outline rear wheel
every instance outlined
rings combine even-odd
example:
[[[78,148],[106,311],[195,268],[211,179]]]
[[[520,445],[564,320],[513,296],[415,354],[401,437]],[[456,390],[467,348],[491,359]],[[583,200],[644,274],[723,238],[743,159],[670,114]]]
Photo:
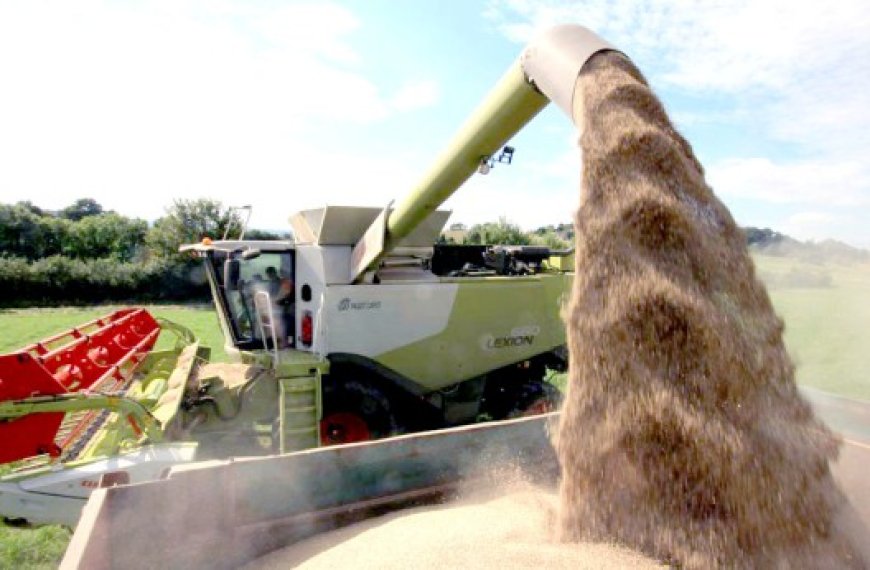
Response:
[[[507,416],[513,418],[531,416],[556,411],[561,403],[562,395],[560,391],[552,385],[546,382],[536,382],[525,385],[514,409]]]
[[[358,442],[373,439],[372,433],[365,419],[357,413],[347,412],[334,412],[324,417],[321,423],[321,440],[324,445],[329,445]]]
[[[333,445],[372,440],[394,435],[397,431],[396,421],[390,408],[390,402],[382,392],[375,387],[359,382],[347,382],[324,392],[324,404],[323,417],[320,423],[321,445]]]

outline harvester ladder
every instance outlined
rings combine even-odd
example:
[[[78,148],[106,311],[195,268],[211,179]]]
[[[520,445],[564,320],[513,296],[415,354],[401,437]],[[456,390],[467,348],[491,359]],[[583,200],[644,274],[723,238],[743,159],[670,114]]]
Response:
[[[280,406],[279,453],[286,453],[320,446],[320,434],[319,423],[322,413],[321,390],[321,375],[320,370],[310,370],[310,375],[284,378],[279,379],[280,393]]]
[[[254,303],[257,327],[265,349],[268,349],[268,338],[272,339],[273,364],[273,368],[277,368],[280,363],[280,358],[277,326],[278,327],[271,297],[269,293],[265,291],[258,291],[254,297]]]

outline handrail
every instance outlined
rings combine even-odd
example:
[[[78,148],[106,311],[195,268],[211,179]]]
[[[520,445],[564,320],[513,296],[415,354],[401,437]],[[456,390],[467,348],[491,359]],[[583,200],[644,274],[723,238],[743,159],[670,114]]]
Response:
[[[257,291],[254,296],[254,304],[257,323],[261,338],[264,344],[264,350],[268,350],[266,332],[267,324],[266,326],[264,316],[268,314],[269,320],[268,328],[270,328],[273,345],[273,368],[277,368],[280,363],[280,354],[278,348],[278,342],[275,317],[271,295],[266,291]],[[263,298],[265,301],[265,310],[262,308]]]

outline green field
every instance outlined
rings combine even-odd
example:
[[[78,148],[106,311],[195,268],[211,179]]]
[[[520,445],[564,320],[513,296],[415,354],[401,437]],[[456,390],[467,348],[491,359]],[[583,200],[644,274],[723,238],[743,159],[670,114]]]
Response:
[[[797,365],[798,383],[849,397],[870,400],[870,381],[865,365],[870,359],[870,265],[818,264],[771,256],[755,256],[758,273],[767,284],[774,306],[786,324],[786,343]],[[0,310],[0,353],[7,352],[110,312],[114,307]],[[33,530],[17,530],[0,525],[0,568],[51,568],[57,565],[69,538],[69,531],[59,527],[45,527]],[[214,360],[226,360],[222,347],[223,342],[213,310],[208,306],[157,306],[148,306],[153,315],[175,321],[192,329],[205,345],[212,347]],[[172,342],[171,338],[161,338],[158,345]]]
[[[787,347],[797,366],[797,383],[853,398],[870,400],[870,377],[867,366],[870,362],[870,264],[813,263],[772,256],[755,256],[756,264],[759,274],[765,282],[776,310],[785,322],[785,334]]]
[[[120,307],[116,306],[97,306],[99,307],[75,308],[0,309],[0,354],[12,351],[31,343],[105,315]],[[216,316],[211,305],[150,305],[145,306],[155,317],[164,318],[183,325],[191,329],[204,345],[212,348],[212,360],[225,361],[227,357],[223,350],[223,341]],[[175,337],[170,333],[164,333],[158,341],[157,348],[172,346]]]

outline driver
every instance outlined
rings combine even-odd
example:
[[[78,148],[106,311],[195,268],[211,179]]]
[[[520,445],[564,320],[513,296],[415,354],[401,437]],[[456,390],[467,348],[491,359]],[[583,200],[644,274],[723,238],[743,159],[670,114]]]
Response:
[[[295,331],[293,324],[293,317],[295,309],[294,300],[295,288],[294,283],[287,271],[282,268],[280,275],[274,267],[271,266],[266,269],[267,280],[269,293],[273,303],[279,310],[281,324],[280,325],[281,329],[279,334],[280,342],[282,348],[292,344],[292,340],[288,343],[287,341],[288,337],[293,338]]]

